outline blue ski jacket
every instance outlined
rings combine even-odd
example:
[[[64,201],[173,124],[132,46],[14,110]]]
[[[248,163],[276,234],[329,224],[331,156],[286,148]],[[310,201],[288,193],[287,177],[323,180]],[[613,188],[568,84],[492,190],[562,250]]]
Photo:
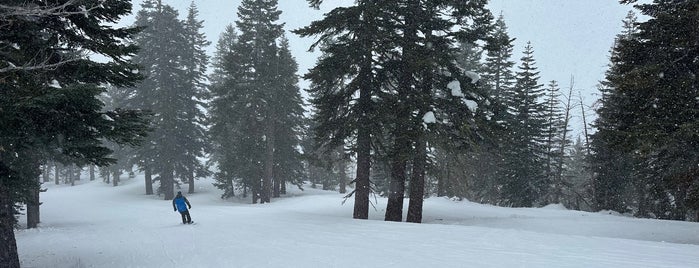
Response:
[[[173,208],[177,209],[177,211],[182,212],[184,212],[188,210],[188,208],[191,208],[191,206],[189,202],[185,197],[181,195],[177,195],[173,200]]]

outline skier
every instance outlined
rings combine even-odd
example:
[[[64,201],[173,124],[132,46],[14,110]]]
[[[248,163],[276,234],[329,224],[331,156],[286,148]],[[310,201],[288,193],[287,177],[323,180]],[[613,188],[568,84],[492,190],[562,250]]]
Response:
[[[191,206],[187,198],[182,195],[181,191],[178,191],[176,196],[173,200],[173,205],[174,211],[179,211],[181,215],[183,224],[192,224],[192,222],[190,214],[188,209],[191,209]]]

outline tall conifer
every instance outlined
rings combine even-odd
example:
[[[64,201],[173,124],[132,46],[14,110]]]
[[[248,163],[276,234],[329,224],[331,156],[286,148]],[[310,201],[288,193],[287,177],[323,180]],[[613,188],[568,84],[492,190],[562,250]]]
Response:
[[[38,187],[39,165],[48,155],[59,156],[67,163],[91,163],[106,166],[114,161],[108,157],[110,150],[102,144],[102,140],[135,144],[137,139],[146,133],[142,111],[121,109],[103,111],[104,104],[98,97],[105,90],[104,85],[125,86],[133,85],[139,78],[137,67],[129,60],[137,48],[129,42],[138,29],[116,27],[112,24],[131,11],[130,1],[107,1],[94,4],[64,0],[51,1],[3,1],[10,8],[0,10],[0,93],[0,156],[0,266],[11,268],[20,267],[13,227],[15,223],[14,203],[26,201],[29,191]],[[98,62],[86,57],[85,52],[104,55],[106,60]],[[15,10],[31,11],[14,13]]]

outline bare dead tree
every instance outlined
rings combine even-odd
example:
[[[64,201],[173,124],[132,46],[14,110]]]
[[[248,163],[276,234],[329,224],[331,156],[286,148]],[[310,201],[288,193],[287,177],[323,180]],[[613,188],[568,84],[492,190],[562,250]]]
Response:
[[[585,146],[588,156],[590,153],[589,136],[588,131],[585,110],[585,106],[583,102],[583,98],[581,92],[579,92],[580,108],[581,106],[583,124],[583,128],[585,140]]]
[[[572,93],[574,86],[574,78],[575,77],[571,76],[569,91],[566,97],[566,99],[564,120],[562,129],[561,138],[560,149],[559,147],[560,158],[557,165],[556,176],[558,190],[558,194],[562,193],[563,177],[563,160],[565,157],[565,151],[567,147],[567,142],[568,128],[571,116],[571,111],[574,107],[571,103],[572,97]]]

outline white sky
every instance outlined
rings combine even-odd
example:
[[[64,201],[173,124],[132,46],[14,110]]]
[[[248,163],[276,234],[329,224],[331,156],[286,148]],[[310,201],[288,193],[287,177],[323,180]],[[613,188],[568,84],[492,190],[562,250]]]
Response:
[[[501,12],[505,17],[510,36],[516,38],[513,59],[519,65],[519,58],[526,42],[531,40],[541,77],[539,82],[545,85],[552,80],[557,80],[563,93],[568,91],[571,75],[575,76],[575,92],[581,91],[588,106],[596,99],[596,86],[603,77],[608,63],[609,52],[615,36],[621,29],[621,21],[632,7],[620,4],[614,0],[491,0],[489,6],[495,17]],[[232,24],[237,18],[236,13],[240,0],[194,0],[200,11],[199,18],[204,20],[205,34],[212,43],[207,52],[212,56],[219,36],[227,24]],[[321,19],[324,14],[336,6],[353,4],[354,0],[326,0],[319,11],[308,7],[306,0],[279,0],[279,9],[283,11],[280,21],[286,23],[285,27],[287,31],[308,25],[312,21]],[[311,53],[307,51],[314,40],[308,38],[302,39],[291,33],[287,33],[292,52],[299,64],[300,76],[313,66],[319,53]],[[163,2],[176,8],[183,19],[192,0],[163,0]],[[574,111],[575,118],[571,124],[577,134],[582,129],[579,108]],[[134,13],[140,9],[141,0],[134,0]],[[124,20],[124,24],[130,24],[134,21],[132,16]],[[592,117],[592,110],[587,111],[588,123]],[[307,82],[301,81],[301,88],[307,88]]]

